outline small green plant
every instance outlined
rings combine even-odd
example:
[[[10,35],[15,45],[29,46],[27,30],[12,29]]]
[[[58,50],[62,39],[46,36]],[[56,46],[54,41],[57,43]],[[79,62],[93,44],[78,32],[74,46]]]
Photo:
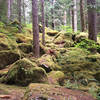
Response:
[[[66,32],[72,34],[72,28],[70,26],[66,26],[62,25],[60,28],[62,29],[60,30],[65,30]]]
[[[94,49],[98,51],[96,52],[100,52],[100,44],[97,44],[95,41],[87,39],[82,39],[80,42],[75,45],[75,47],[79,47],[80,48],[89,50]]]
[[[100,100],[100,89],[98,89],[97,94],[97,100]]]
[[[92,96],[96,98],[97,96],[97,92],[95,91],[97,91],[95,87],[93,86],[91,87],[90,88],[88,92],[92,95]],[[100,100],[99,98],[98,100]]]
[[[79,88],[79,86],[76,80],[74,83],[69,82],[71,81],[69,80],[67,81],[66,82],[65,88],[66,86],[66,88],[77,89]]]
[[[0,28],[2,28],[6,25],[4,23],[0,21]]]

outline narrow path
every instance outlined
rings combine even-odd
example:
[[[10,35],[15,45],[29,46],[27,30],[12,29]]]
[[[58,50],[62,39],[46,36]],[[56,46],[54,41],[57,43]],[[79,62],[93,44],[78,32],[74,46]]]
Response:
[[[0,100],[22,100],[23,97],[26,89],[24,87],[12,86],[7,85],[3,84],[0,84]]]

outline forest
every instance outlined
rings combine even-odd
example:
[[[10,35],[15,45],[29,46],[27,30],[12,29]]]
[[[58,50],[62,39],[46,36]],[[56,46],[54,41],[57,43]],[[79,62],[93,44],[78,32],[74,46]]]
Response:
[[[0,0],[0,100],[100,100],[100,0]]]

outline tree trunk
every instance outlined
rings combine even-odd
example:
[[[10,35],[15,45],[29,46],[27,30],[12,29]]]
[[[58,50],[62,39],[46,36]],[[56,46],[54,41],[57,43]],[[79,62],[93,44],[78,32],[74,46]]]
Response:
[[[88,38],[92,40],[97,41],[97,37],[96,28],[96,9],[95,8],[96,4],[96,0],[87,0],[88,12],[88,30],[89,34]]]
[[[21,21],[21,1],[23,0],[19,0],[17,1],[18,7],[18,15],[19,27],[19,32],[21,33],[22,32]]]
[[[68,12],[64,11],[64,24],[66,27],[67,23],[67,13]]]
[[[56,1],[52,0],[52,7],[51,11],[52,17],[52,29],[56,28],[55,27],[54,20],[54,2]]]
[[[39,33],[38,20],[38,9],[37,0],[32,0],[32,18],[33,32],[33,52],[35,57],[38,58],[40,56],[40,52],[39,39]]]
[[[80,11],[81,23],[81,31],[84,32],[85,30],[85,22],[84,9],[84,0],[80,0]]]
[[[71,11],[72,19],[72,29],[74,33],[74,13],[73,6]]]
[[[74,25],[74,32],[77,32],[77,1],[75,0],[73,0],[73,4],[74,2],[73,7],[73,15],[72,15],[74,18],[74,23],[73,21]]]
[[[8,23],[10,21],[11,13],[11,0],[8,0],[8,13],[7,11]]]
[[[45,24],[47,28],[48,26],[48,19],[46,17]]]
[[[25,16],[26,18],[25,13],[25,0],[23,0],[23,20],[25,25],[26,23],[26,19]]]
[[[41,0],[41,9],[42,21],[42,44],[45,45],[45,25],[44,12],[44,0]]]

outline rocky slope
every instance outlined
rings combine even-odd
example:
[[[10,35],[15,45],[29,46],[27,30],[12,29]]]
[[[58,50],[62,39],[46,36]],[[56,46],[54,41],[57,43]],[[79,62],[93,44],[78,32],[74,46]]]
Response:
[[[46,44],[44,47],[41,43],[42,34],[41,31],[41,26],[40,29],[40,47],[41,57],[37,59],[32,56],[34,56],[32,52],[32,30],[29,29],[31,28],[26,27],[23,29],[23,33],[18,33],[17,25],[16,24],[18,23],[11,23],[10,25],[6,26],[2,23],[0,26],[1,30],[0,31],[0,79],[1,85],[6,84],[4,89],[0,87],[0,100],[31,100],[67,100],[68,98],[74,100],[96,100],[93,98],[99,98],[100,81],[99,76],[100,78],[100,70],[99,72],[100,66],[100,50],[99,52],[100,45],[99,44],[87,39],[87,34],[85,33],[79,33],[81,34],[75,36],[71,33],[62,31],[61,32],[50,30],[52,29],[46,28],[45,27],[46,35]],[[26,86],[28,89],[24,90],[22,89],[21,88],[22,92],[18,91],[20,89],[16,89],[12,87],[9,88],[7,84],[14,85],[22,86]],[[10,91],[9,89],[13,90],[14,92]],[[7,94],[5,91],[7,88]],[[19,95],[19,99],[17,95],[17,93]],[[25,90],[27,92],[24,94]],[[11,99],[13,98],[18,98],[16,99]]]

